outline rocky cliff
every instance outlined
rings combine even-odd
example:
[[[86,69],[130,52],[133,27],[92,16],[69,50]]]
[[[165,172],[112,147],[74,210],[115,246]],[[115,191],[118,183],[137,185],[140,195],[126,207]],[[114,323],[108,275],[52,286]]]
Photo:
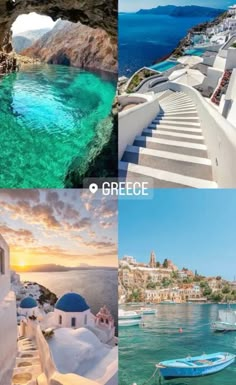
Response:
[[[45,28],[43,29],[42,29],[31,31],[27,31],[14,35],[13,34],[12,42],[13,48],[16,53],[20,53],[23,50],[28,48],[36,41],[49,31],[49,29]]]
[[[27,14],[31,12],[35,12],[39,14],[49,16],[54,20],[61,18],[75,23],[79,21],[84,25],[88,25],[93,28],[100,28],[104,30],[111,36],[116,37],[117,35],[117,0],[66,0],[0,0],[0,50],[8,52],[12,51],[11,40],[11,26],[18,16],[22,14]]]
[[[117,48],[116,39],[108,35],[108,33],[101,29],[94,29],[80,23],[72,23],[67,21],[59,20],[56,24],[53,29],[45,34],[30,47],[22,52],[23,55],[39,59],[44,62],[51,64],[58,64],[69,65],[92,70],[100,70],[112,72],[117,72]]]

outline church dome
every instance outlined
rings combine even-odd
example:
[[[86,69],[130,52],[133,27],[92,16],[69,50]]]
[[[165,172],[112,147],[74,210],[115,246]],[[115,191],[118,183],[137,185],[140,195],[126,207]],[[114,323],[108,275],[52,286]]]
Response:
[[[83,297],[76,293],[71,292],[66,294],[65,294],[56,302],[55,307],[57,309],[66,312],[83,312],[89,309],[89,307]]]
[[[36,300],[31,297],[27,297],[22,300],[21,300],[20,304],[20,308],[27,308],[25,309],[33,308],[38,306]]]

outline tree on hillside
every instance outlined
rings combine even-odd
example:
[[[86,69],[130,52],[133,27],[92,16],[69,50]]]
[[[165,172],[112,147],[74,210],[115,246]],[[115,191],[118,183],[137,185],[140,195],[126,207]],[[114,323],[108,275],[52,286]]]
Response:
[[[211,299],[212,301],[217,302],[221,302],[223,299],[223,294],[220,292],[214,292],[213,294],[212,292]]]
[[[168,261],[166,258],[163,263],[163,268],[168,268]]]
[[[203,295],[206,297],[210,296],[212,293],[212,289],[208,286],[206,286],[203,292]]]
[[[229,294],[230,292],[230,287],[227,285],[225,285],[222,289],[222,293],[225,294]]]
[[[219,281],[223,278],[221,276],[217,276],[216,279],[217,280]]]
[[[156,267],[158,268],[162,265],[161,264],[158,260],[156,263]]]

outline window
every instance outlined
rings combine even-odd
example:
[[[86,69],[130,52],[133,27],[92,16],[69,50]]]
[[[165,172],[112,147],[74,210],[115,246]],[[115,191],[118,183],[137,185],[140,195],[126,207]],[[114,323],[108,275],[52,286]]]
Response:
[[[62,317],[63,316],[59,315],[59,323],[61,326],[62,322]]]
[[[76,318],[74,317],[72,317],[71,322],[71,326],[74,327],[76,326]]]
[[[4,251],[1,247],[0,250],[0,274],[5,274],[5,266],[4,255]]]

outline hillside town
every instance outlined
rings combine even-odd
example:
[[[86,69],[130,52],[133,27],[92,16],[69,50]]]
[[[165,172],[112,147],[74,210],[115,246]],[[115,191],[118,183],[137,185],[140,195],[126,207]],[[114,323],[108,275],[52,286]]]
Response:
[[[153,250],[150,255],[149,263],[143,263],[137,262],[135,258],[131,256],[125,256],[119,260],[119,300],[120,304],[124,303],[137,302],[157,303],[166,302],[172,302],[176,303],[191,302],[203,303],[208,302],[232,302],[236,301],[236,280],[231,282],[224,279],[220,276],[212,277],[208,277],[198,274],[197,270],[193,272],[186,267],[180,268],[175,265],[171,260],[164,259],[163,263],[158,261]]]
[[[123,77],[119,79],[119,94],[118,98],[119,110],[119,163],[120,176],[130,180],[137,178],[151,178],[155,187],[232,188],[236,186],[236,179],[233,165],[236,151],[235,147],[236,97],[235,93],[236,75],[236,6],[230,6],[225,12],[213,21],[198,25],[192,28],[166,60],[145,66],[137,71],[129,78]]]

